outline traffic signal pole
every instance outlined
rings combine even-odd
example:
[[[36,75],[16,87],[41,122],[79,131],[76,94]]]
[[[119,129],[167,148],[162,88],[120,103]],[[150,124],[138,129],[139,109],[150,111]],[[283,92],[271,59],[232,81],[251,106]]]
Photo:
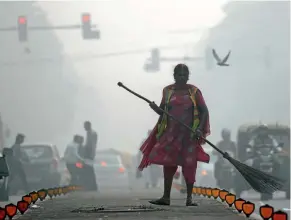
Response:
[[[211,54],[211,50],[208,50],[209,48],[206,49],[206,52],[205,57],[191,57],[187,56],[181,57],[161,57],[160,54],[160,50],[157,48],[155,48],[151,50],[151,57],[147,59],[145,64],[144,65],[144,70],[147,72],[157,72],[160,70],[160,66],[161,62],[199,62],[204,61],[206,65],[206,69],[208,70],[212,68],[214,66],[213,63],[213,57],[208,55],[210,52]]]
[[[15,26],[4,27],[0,27],[0,32],[4,32],[17,31],[18,33],[20,43],[21,42],[26,42],[28,39],[27,35],[29,30],[30,31],[34,31],[53,30],[74,30],[81,29],[82,31],[82,35],[84,40],[95,39],[100,39],[100,31],[94,29],[98,27],[97,26],[96,24],[91,24],[91,15],[88,13],[83,13],[81,16],[81,24],[58,25],[44,26],[28,26],[27,24],[27,20],[26,16],[19,16],[17,21],[17,25]]]

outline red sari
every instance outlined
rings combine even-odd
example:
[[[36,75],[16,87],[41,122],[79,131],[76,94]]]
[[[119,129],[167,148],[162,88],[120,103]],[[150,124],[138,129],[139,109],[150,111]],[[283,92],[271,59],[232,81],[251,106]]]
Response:
[[[208,163],[210,158],[207,152],[206,154],[201,146],[203,143],[202,139],[198,140],[191,138],[191,132],[185,127],[174,120],[168,119],[167,127],[161,137],[157,139],[158,123],[156,125],[148,138],[141,147],[140,149],[143,154],[143,158],[138,168],[142,170],[151,164],[155,164],[162,165],[166,167],[182,166],[183,167],[195,167],[196,170],[197,161]],[[168,104],[169,108],[168,112],[175,117],[181,120],[191,127],[193,120],[193,111],[192,109],[193,105],[189,94],[179,94],[174,92],[170,99]],[[206,106],[205,101],[199,89],[194,97],[198,106]],[[202,128],[203,137],[210,135],[209,115],[203,129]],[[162,103],[165,103],[165,93],[163,93]],[[170,85],[164,89],[174,88],[174,85]],[[188,88],[197,87],[187,84]]]

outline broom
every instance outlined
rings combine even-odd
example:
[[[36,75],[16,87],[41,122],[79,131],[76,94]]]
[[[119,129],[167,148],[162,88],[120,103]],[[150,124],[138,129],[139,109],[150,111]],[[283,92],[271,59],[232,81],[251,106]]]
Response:
[[[255,191],[262,193],[270,194],[276,191],[281,189],[284,185],[285,181],[261,171],[247,165],[231,157],[230,157],[228,153],[222,151],[204,137],[199,137],[202,139],[213,148],[217,151],[234,166],[237,170],[249,184]],[[144,97],[136,93],[125,86],[120,82],[118,82],[117,85],[123,88],[129,92],[150,104],[152,102]],[[178,122],[184,126],[192,132],[195,133],[195,131],[190,127],[178,119],[177,119],[167,112],[162,109],[159,109],[169,117]]]

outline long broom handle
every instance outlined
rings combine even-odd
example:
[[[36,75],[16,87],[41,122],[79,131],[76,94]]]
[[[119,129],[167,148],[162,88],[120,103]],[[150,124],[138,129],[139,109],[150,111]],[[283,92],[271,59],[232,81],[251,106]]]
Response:
[[[149,104],[153,102],[135,92],[131,90],[120,82],[118,82],[117,85],[123,88],[134,95],[145,101]],[[169,117],[178,122],[184,126],[189,130],[195,134],[195,131],[190,127],[180,120],[176,118],[167,112],[160,108],[159,108],[161,112],[162,112],[168,116]],[[213,148],[217,151],[224,156],[226,156],[226,153],[222,151],[218,148],[212,143],[205,138],[203,137],[199,137],[203,140]]]

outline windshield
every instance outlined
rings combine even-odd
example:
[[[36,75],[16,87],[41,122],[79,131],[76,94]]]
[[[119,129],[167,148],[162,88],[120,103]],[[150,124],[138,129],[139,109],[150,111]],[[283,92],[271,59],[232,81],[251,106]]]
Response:
[[[199,165],[200,169],[207,170],[213,170],[214,168],[214,164],[212,163],[200,163]]]
[[[49,159],[53,158],[53,154],[52,150],[50,146],[42,145],[33,145],[29,146],[23,146],[21,149],[27,156],[30,160],[41,159]]]
[[[273,135],[273,136],[277,141],[279,143],[284,143],[284,144],[283,148],[287,149],[289,147],[290,141],[290,137],[287,135]]]
[[[120,161],[118,160],[118,156],[114,155],[102,155],[98,154],[100,155],[96,155],[95,160],[97,164],[102,165],[120,165]]]

